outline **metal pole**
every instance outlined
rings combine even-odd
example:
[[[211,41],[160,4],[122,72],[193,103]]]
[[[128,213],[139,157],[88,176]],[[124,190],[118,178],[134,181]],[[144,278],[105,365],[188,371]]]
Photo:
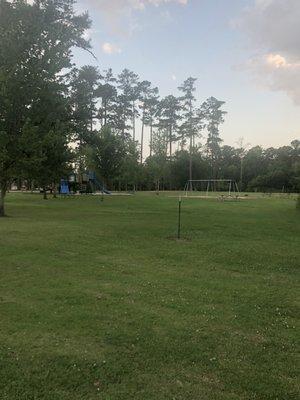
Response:
[[[178,213],[178,236],[177,236],[179,240],[181,237],[181,209],[182,199],[183,198],[179,197]]]

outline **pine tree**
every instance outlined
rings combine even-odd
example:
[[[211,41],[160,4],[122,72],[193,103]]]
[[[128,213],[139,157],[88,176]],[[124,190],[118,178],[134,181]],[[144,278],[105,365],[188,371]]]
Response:
[[[196,110],[195,105],[196,99],[194,94],[196,90],[195,84],[198,79],[190,77],[184,81],[182,85],[178,88],[183,94],[181,98],[180,98],[182,106],[182,123],[180,127],[181,144],[182,150],[187,140],[189,143],[189,180],[193,179],[192,167],[193,151],[195,147],[195,139],[200,136],[200,134],[202,127],[202,121],[201,114]]]
[[[99,96],[99,83],[101,76],[97,68],[93,66],[83,66],[80,70],[75,69],[72,74],[73,76],[71,83],[71,99],[73,107],[73,113],[74,125],[79,142],[83,144],[83,143],[87,142],[94,129],[94,119],[98,117],[97,103]]]
[[[151,88],[151,82],[147,81],[140,82],[140,99],[141,117],[142,126],[141,135],[141,143],[140,162],[143,163],[144,136],[144,132],[145,126],[150,126],[150,156],[152,151],[152,144],[153,128],[155,115],[157,111],[158,99],[158,88]]]
[[[117,97],[117,90],[115,86],[116,79],[113,75],[112,68],[104,71],[103,81],[104,83],[100,85],[97,92],[102,101],[102,103],[99,112],[99,116],[102,127],[107,125],[111,126],[113,123],[114,109],[114,105],[116,101]]]
[[[132,137],[134,141],[136,140],[135,133],[135,123],[138,112],[137,108],[136,103],[139,97],[139,88],[138,75],[128,69],[124,69],[118,77],[117,83],[120,93],[117,99],[117,105],[116,105],[119,122],[119,126],[124,137],[127,130],[131,127],[132,131]]]
[[[150,156],[152,156],[153,150],[153,129],[157,122],[157,118],[159,110],[158,111],[159,101],[159,91],[157,87],[153,87],[155,88],[149,88],[147,95],[144,100],[144,115],[143,120],[145,125],[150,127],[150,141],[149,145],[150,149]]]
[[[221,109],[225,103],[224,101],[220,101],[213,97],[211,97],[203,103],[201,107],[201,112],[206,120],[207,124],[208,136],[206,146],[211,165],[212,177],[216,178],[217,174],[218,160],[220,156],[220,145],[222,142],[220,135],[219,127],[224,121],[224,117],[226,112]]]
[[[179,99],[172,95],[169,95],[161,100],[158,106],[158,114],[159,122],[158,124],[160,129],[168,132],[168,136],[169,154],[170,158],[172,155],[172,143],[178,140],[178,135],[177,137],[179,126],[179,122],[181,118],[180,114],[181,108]]]

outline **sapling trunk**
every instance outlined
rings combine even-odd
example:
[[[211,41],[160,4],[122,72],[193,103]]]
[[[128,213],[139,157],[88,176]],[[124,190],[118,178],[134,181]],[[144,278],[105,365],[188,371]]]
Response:
[[[191,182],[192,178],[192,169],[193,165],[191,164],[193,164],[192,155],[193,148],[192,137],[190,137],[190,141],[189,158],[189,179]]]
[[[5,201],[6,189],[6,185],[1,185],[0,194],[0,217],[4,217],[5,215]]]
[[[54,183],[52,187],[53,198],[57,198],[57,187],[55,183]]]

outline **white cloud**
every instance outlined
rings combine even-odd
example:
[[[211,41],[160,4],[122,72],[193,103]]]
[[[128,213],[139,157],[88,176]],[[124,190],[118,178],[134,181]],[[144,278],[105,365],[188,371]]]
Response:
[[[163,4],[172,3],[176,3],[182,5],[187,5],[189,0],[87,0],[87,1],[102,11],[107,13],[114,14],[120,14],[126,10],[144,10],[147,6],[152,5],[157,7]]]
[[[183,6],[187,5],[189,0],[80,0],[86,7],[86,3],[88,3],[96,9],[98,9],[104,17],[110,28],[114,33],[128,34],[128,30],[130,33],[133,24],[137,25],[137,22],[132,23],[132,21],[128,24],[123,22],[127,19],[132,20],[133,18],[133,14],[137,12],[141,12],[150,6],[158,7],[162,5],[173,4],[181,5]]]
[[[272,90],[285,92],[296,104],[300,105],[300,63],[296,62],[290,63],[282,56],[278,54],[265,54],[267,55],[255,57],[248,62],[247,67],[253,74],[257,83],[261,86],[266,86]]]
[[[115,44],[107,42],[106,42],[102,44],[102,51],[107,54],[112,55],[112,54],[121,53],[121,48]]]
[[[239,27],[243,29],[249,37],[254,50],[257,55],[248,63],[248,66],[259,80],[265,83],[270,89],[275,90],[284,91],[298,104],[300,104],[300,44],[299,40],[300,36],[300,0],[256,0],[255,5],[245,10],[244,14],[239,22]]]

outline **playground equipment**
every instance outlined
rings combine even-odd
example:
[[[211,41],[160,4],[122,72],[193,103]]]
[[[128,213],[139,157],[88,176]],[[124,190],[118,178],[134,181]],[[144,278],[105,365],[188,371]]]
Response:
[[[203,180],[190,180],[185,184],[184,192],[186,197],[190,196],[207,197],[212,193],[223,193],[222,197],[226,196],[230,197],[234,196],[235,197],[239,196],[239,189],[237,184],[235,180],[229,179],[205,179]]]
[[[99,191],[103,194],[111,195],[111,193],[105,186],[96,176],[95,172],[91,171],[87,171],[87,172],[75,174],[71,174],[67,179],[61,179],[60,188],[60,194],[65,195],[69,195],[70,193],[74,193],[78,192],[81,194],[96,193],[94,192]]]
[[[95,172],[89,171],[88,174],[89,181],[95,189],[99,190],[102,193],[109,195],[111,195],[111,192],[105,188],[104,184],[97,179]]]
[[[61,179],[60,188],[60,194],[64,195],[68,195],[70,194],[69,183],[67,180]]]
[[[97,176],[96,176],[95,172],[91,171],[87,171],[83,173],[74,174],[70,175],[69,180],[70,184],[73,189],[74,192],[78,192],[81,194],[91,194],[97,192],[95,191],[99,191],[103,194],[107,194],[109,195],[112,193],[108,190],[107,190],[102,182],[98,180]]]

